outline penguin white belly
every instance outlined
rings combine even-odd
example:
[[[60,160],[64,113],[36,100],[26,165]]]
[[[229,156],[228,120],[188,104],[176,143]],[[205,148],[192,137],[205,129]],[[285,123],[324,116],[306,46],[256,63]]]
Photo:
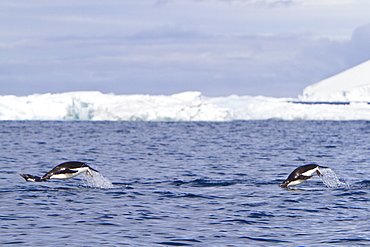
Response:
[[[292,181],[287,185],[289,186],[293,186],[298,185],[304,182],[306,180],[298,180],[300,179]]]
[[[308,176],[308,177],[313,175],[318,169],[318,167],[315,168],[310,170],[308,170],[305,172],[300,175],[307,176]]]
[[[88,167],[82,167],[80,168],[67,169],[66,173],[65,171],[64,173],[62,169],[59,173],[55,174],[54,174],[49,178],[52,179],[64,180],[69,179],[75,177],[84,172],[90,172]]]

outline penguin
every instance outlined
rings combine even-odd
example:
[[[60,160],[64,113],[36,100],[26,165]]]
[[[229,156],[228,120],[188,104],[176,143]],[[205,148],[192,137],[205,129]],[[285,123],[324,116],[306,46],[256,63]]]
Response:
[[[291,186],[298,185],[309,179],[313,177],[314,173],[316,172],[318,176],[322,176],[322,174],[319,169],[324,169],[329,167],[320,166],[316,164],[306,164],[308,165],[301,166],[295,169],[288,177],[284,182],[279,185],[280,187],[285,188]]]
[[[21,176],[28,182],[42,182],[46,180],[42,180],[41,177],[35,176],[28,174],[20,174],[20,176]]]
[[[65,162],[55,167],[50,171],[40,178],[40,177],[27,174],[20,174],[20,176],[24,178],[27,182],[43,182],[49,179],[53,179],[64,180],[69,179],[75,177],[84,172],[88,175],[92,177],[93,175],[92,171],[97,172],[99,172],[86,164],[81,162],[73,161],[69,161],[71,162]]]

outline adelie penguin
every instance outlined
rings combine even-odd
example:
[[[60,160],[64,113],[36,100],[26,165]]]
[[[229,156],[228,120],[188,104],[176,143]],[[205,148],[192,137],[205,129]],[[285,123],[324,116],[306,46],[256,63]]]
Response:
[[[49,179],[55,179],[64,180],[69,179],[75,177],[84,172],[89,176],[93,176],[93,175],[92,171],[97,172],[99,172],[86,164],[81,162],[73,161],[71,162],[67,162],[60,164],[47,173],[42,177],[35,176],[27,174],[19,174],[28,182],[43,182]]]
[[[285,188],[291,186],[298,185],[309,179],[313,177],[314,173],[316,172],[318,176],[322,176],[322,174],[319,169],[324,169],[329,167],[320,166],[316,164],[309,164],[307,165],[301,166],[295,169],[288,177],[284,182],[279,185],[280,187]]]

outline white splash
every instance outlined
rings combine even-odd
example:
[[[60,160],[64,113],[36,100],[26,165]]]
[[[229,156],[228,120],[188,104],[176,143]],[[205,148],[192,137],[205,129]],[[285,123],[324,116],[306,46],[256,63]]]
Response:
[[[319,169],[322,175],[320,176],[325,185],[330,188],[334,188],[347,187],[348,189],[349,185],[346,182],[340,181],[336,174],[332,169],[328,168],[321,168]]]
[[[87,186],[94,188],[113,188],[114,186],[110,180],[102,175],[101,173],[97,172],[93,172],[93,176],[85,175]]]

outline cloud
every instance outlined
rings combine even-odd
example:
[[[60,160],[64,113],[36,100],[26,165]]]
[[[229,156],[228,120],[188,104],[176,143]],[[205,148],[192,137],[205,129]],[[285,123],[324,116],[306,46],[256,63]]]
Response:
[[[350,39],[342,40],[335,40],[327,38],[322,38],[317,40],[313,40],[311,44],[301,51],[299,57],[306,60],[306,63],[310,65],[307,70],[312,72],[312,75],[315,80],[321,80],[329,76],[333,75],[370,59],[370,48],[369,44],[370,36],[370,23],[359,27],[354,30]]]
[[[290,6],[298,1],[290,0],[191,0],[189,1],[201,3],[204,2],[222,3],[239,4],[246,4],[256,6],[280,7],[289,6]],[[157,5],[162,5],[175,2],[180,0],[157,0]]]
[[[369,43],[370,39],[370,23],[367,24],[362,26],[355,29],[352,35],[350,45],[354,54],[352,52],[352,55],[356,55],[352,59],[356,61],[359,60],[366,60],[370,59],[370,47]],[[350,56],[349,59],[351,59]]]
[[[26,8],[21,4],[11,7],[11,11],[5,6],[0,12],[4,14],[0,19],[4,24],[0,31],[3,35],[0,44],[0,66],[1,70],[0,83],[2,94],[11,93],[28,93],[82,90],[99,90],[103,92],[129,93],[169,94],[187,90],[198,90],[209,96],[236,94],[282,96],[296,96],[306,86],[367,59],[370,52],[367,43],[369,39],[369,25],[361,26],[354,31],[351,38],[335,39],[331,37],[344,36],[336,28],[351,29],[347,20],[339,23],[335,20],[324,26],[322,20],[328,20],[327,1],[324,9],[316,10],[318,0],[309,6],[309,14],[305,12],[305,6],[313,1],[192,0],[186,1],[174,0],[158,1],[155,7],[152,2],[127,0],[115,6],[116,0],[104,4],[68,1],[55,5],[51,3],[30,6],[25,0]]]
[[[87,85],[93,82],[104,85],[108,82],[121,85],[123,92],[140,92],[143,88],[144,83],[147,79],[145,90],[148,93],[173,93],[173,85],[177,83],[176,90],[199,90],[211,95],[232,94],[237,86],[240,94],[258,94],[260,84],[272,89],[277,87],[278,80],[292,81],[297,73],[293,69],[291,65],[295,60],[296,49],[303,49],[304,43],[299,36],[259,35],[238,35],[234,36],[222,35],[201,34],[187,30],[169,28],[159,32],[155,30],[132,36],[118,36],[81,38],[75,37],[62,37],[38,41],[40,47],[33,47],[34,57],[11,65],[11,71],[22,71],[35,79],[39,76],[42,81],[48,77],[52,78],[53,83],[63,83],[67,81],[83,83],[84,77]],[[297,88],[291,87],[284,90],[284,94],[291,90],[297,90]],[[49,53],[44,54],[40,51],[51,49]],[[265,88],[265,93],[271,95],[273,90],[269,93]],[[131,84],[134,80],[137,87]],[[27,46],[23,48],[28,50]]]
[[[104,36],[55,36],[21,42],[3,54],[9,56],[16,51],[20,53],[17,58],[0,60],[4,78],[0,79],[0,83],[11,80],[19,89],[40,92],[47,92],[53,90],[69,91],[80,90],[99,90],[103,92],[130,93],[169,94],[189,90],[198,90],[209,96],[220,95],[239,94],[243,95],[294,96],[300,94],[304,87],[348,67],[365,59],[364,53],[360,49],[364,44],[368,30],[365,26],[355,30],[351,40],[333,40],[326,38],[318,39],[308,34],[274,34],[266,35],[256,34],[252,35],[207,33],[177,26],[164,26],[140,31],[134,34],[121,35],[115,34]],[[19,55],[27,52],[27,56]],[[22,81],[28,83],[22,86]]]

